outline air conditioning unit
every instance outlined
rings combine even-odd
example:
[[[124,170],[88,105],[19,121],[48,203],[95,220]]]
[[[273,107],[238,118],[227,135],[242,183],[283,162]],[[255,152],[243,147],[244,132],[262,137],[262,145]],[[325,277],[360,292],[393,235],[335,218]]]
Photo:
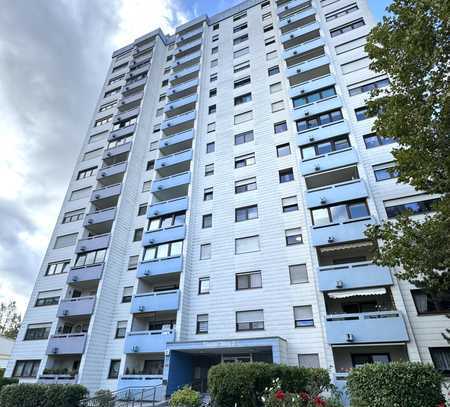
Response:
[[[309,136],[309,141],[311,141],[311,142],[315,140],[315,138],[311,136],[310,138]]]
[[[169,144],[168,140],[167,142],[166,140],[164,143],[165,146],[168,146]]]
[[[157,188],[158,190],[162,190],[163,188],[162,184],[161,186],[160,184]]]
[[[289,19],[288,18],[287,23],[291,23],[291,19]],[[287,6],[286,5],[286,7],[287,7]]]
[[[80,249],[80,251],[86,251],[87,247],[86,249],[86,246],[81,246]]]
[[[112,153],[111,155],[111,152],[109,152],[105,155],[108,157],[111,157]],[[116,138],[114,136],[111,138]]]
[[[56,347],[55,346],[52,350],[53,355],[54,354],[57,354],[58,352],[58,348]]]
[[[290,39],[293,39],[294,37],[294,35],[292,33],[290,36]]]
[[[323,204],[324,204],[328,201],[327,200],[325,197],[321,197],[320,199],[320,203]]]
[[[297,53],[299,52],[295,51],[294,50],[293,55],[297,55]]]
[[[287,4],[284,8],[284,10],[288,10],[289,8],[289,7]]]
[[[69,312],[68,310],[63,310],[63,315],[66,316],[70,313]]]
[[[315,171],[319,171],[320,169],[320,167],[321,166],[317,165],[314,167]]]
[[[73,276],[72,279],[73,283],[74,282],[78,281],[78,276]]]
[[[135,345],[132,347],[132,351],[134,352],[138,352],[139,351],[139,347]]]
[[[88,219],[87,223],[89,224],[93,224],[93,219]]]
[[[144,273],[145,276],[149,276],[150,274],[150,272],[146,270]]]
[[[296,73],[301,73],[302,72],[300,68],[298,68],[297,70],[296,68]]]
[[[178,75],[174,75],[174,79],[177,79],[178,77]]]
[[[101,175],[102,177],[106,177],[107,175],[107,173],[106,172],[102,172]]]
[[[354,340],[353,334],[349,333],[347,333],[346,336],[346,341],[349,342],[353,342]]]
[[[343,288],[344,284],[342,280],[337,280],[336,283],[336,288],[340,288],[339,289]]]
[[[335,237],[333,236],[329,236],[328,239],[328,243],[333,243],[335,241]]]
[[[175,109],[174,108],[174,106],[172,105],[168,108],[171,110]]]
[[[310,113],[308,112],[310,111],[306,111],[304,114],[304,116],[309,116]]]
[[[150,239],[149,242],[150,244],[154,244],[155,242],[155,240],[154,239]]]
[[[167,164],[163,162],[162,164],[161,162],[161,167],[165,167],[166,165]]]
[[[116,116],[116,121],[120,121],[121,119],[121,118],[119,115],[117,118]]]
[[[303,88],[301,91],[300,89],[300,94],[304,94],[305,92],[305,91]]]
[[[95,199],[98,199],[102,196],[100,194],[95,194]]]
[[[157,211],[154,211],[154,214],[157,215],[159,214],[159,211],[155,210]]]
[[[145,307],[141,305],[142,306],[139,306],[138,310],[140,311],[138,312],[143,312],[145,308],[143,308]]]

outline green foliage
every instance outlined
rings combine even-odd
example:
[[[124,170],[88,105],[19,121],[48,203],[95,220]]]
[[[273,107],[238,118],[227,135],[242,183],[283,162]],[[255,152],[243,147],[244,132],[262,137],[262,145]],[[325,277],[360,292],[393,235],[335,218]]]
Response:
[[[297,393],[307,390],[318,395],[323,391],[331,388],[330,379],[327,371],[323,369],[310,369],[306,368],[264,363],[257,363],[245,363],[221,364],[214,366],[209,370],[208,377],[208,389],[214,402],[219,406],[234,406],[236,402],[239,407],[252,407],[261,405],[263,396],[267,389],[271,387],[274,379],[279,379],[280,386],[287,392]]]
[[[11,385],[3,387],[0,393],[0,406],[5,407],[78,407],[79,403],[88,393],[85,387],[80,385],[52,385],[30,384],[11,384]]]
[[[14,378],[7,378],[2,376],[1,378],[0,376],[0,392],[2,388],[3,387],[11,384],[15,384],[18,383],[18,380]]]
[[[375,241],[381,239],[384,244],[379,248],[375,258],[376,263],[388,266],[403,264],[404,271],[397,276],[426,289],[434,291],[448,291],[450,287],[449,261],[450,257],[450,241],[447,237],[450,221],[450,98],[448,61],[450,57],[449,26],[450,2],[439,0],[396,0],[388,7],[389,13],[369,34],[366,50],[373,61],[370,67],[376,72],[389,74],[391,86],[386,90],[375,90],[368,105],[370,114],[378,113],[374,128],[377,134],[394,138],[400,144],[393,150],[399,182],[409,183],[419,191],[442,195],[442,202],[436,209],[436,217],[426,217],[424,222],[415,222],[403,216],[398,223],[390,221],[370,229],[369,237]]]
[[[178,390],[173,393],[169,402],[170,407],[201,407],[201,398],[199,393],[188,386],[184,386],[184,387]]]
[[[442,377],[431,365],[409,362],[395,362],[388,364],[367,364],[351,371],[347,381],[347,388],[350,395],[352,407],[385,407],[389,406],[408,407],[436,407],[443,399],[441,392]]]
[[[95,397],[96,407],[109,407],[111,406],[113,401],[114,401],[114,397],[111,391],[109,390],[102,390],[102,389],[95,392]]]
[[[16,301],[11,301],[7,304],[0,302],[0,334],[8,338],[12,339],[16,338],[20,327],[21,321],[21,315],[17,311]]]

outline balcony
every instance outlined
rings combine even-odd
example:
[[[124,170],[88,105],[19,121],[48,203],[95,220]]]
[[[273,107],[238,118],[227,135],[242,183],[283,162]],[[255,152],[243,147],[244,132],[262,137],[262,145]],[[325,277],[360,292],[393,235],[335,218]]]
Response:
[[[131,151],[132,141],[122,144],[116,146],[105,150],[103,156],[103,160],[117,157],[121,155],[125,155]]]
[[[288,66],[292,65],[290,60],[300,56],[305,53],[310,51],[316,48],[323,47],[325,43],[323,39],[320,36],[301,43],[284,51],[283,52],[283,57],[288,65]]]
[[[391,274],[387,267],[378,266],[370,262],[359,262],[357,263],[353,263],[320,267],[318,268],[319,283],[319,287],[322,292],[332,291],[340,289],[352,289],[370,287],[379,287],[393,285]]]
[[[191,179],[191,174],[188,170],[187,172],[177,174],[169,177],[158,179],[153,181],[152,186],[151,192],[154,193],[157,198],[163,200],[168,200],[176,198],[187,195],[187,188],[190,183]]]
[[[122,92],[123,94],[133,92],[131,91],[143,90],[147,81],[147,78],[144,78],[142,79],[126,85],[124,86]],[[137,59],[136,62],[138,62]]]
[[[80,354],[84,353],[87,337],[87,333],[77,333],[79,334],[74,334],[54,335],[50,336],[46,352],[47,355],[73,355]]]
[[[169,342],[174,342],[175,338],[175,331],[171,330],[163,331],[160,330],[156,331],[140,331],[127,333],[124,346],[124,353],[163,353],[166,349],[166,344]]]
[[[339,96],[333,96],[328,98],[320,100],[316,102],[295,108],[293,112],[293,119],[296,120],[303,119],[308,116],[314,116],[314,115],[337,109],[342,107],[342,102]]]
[[[316,142],[324,141],[337,136],[348,134],[350,131],[348,124],[343,120],[324,125],[316,128],[306,130],[298,133],[297,140],[298,145],[301,146],[307,145]]]
[[[143,246],[154,245],[179,240],[184,240],[186,233],[186,227],[183,223],[183,225],[176,225],[165,228],[152,231],[148,231],[144,234],[142,242]]]
[[[197,64],[177,72],[171,75],[169,79],[172,86],[179,84],[186,81],[191,80],[197,77],[200,69],[200,66]]]
[[[70,317],[87,316],[92,314],[94,310],[95,302],[95,296],[87,296],[83,297],[73,298],[61,300],[57,312],[57,317]]]
[[[114,124],[116,124],[129,119],[138,115],[139,115],[140,111],[140,106],[133,108],[126,111],[120,112],[118,112],[114,118],[113,123]]]
[[[186,211],[188,208],[188,197],[183,197],[175,199],[151,204],[148,210],[147,215],[148,218],[164,215],[177,212]]]
[[[194,110],[198,97],[196,93],[181,99],[177,99],[176,101],[166,104],[164,111],[166,113],[166,117],[171,117],[175,116]]]
[[[177,41],[178,45],[183,45],[183,43],[188,43],[186,42],[190,41],[197,36],[202,35],[203,31],[203,27],[200,27],[196,29],[191,31],[190,31],[187,33],[180,35],[181,34],[177,34],[176,39],[176,43]]]
[[[328,315],[325,325],[329,345],[346,345],[370,343],[384,343],[405,342],[409,341],[409,336],[402,315],[397,311],[386,311],[382,312],[375,312],[352,314],[348,314]]]
[[[168,92],[168,96],[169,100],[174,100],[176,99],[185,97],[195,92],[196,92],[197,87],[199,82],[198,79],[193,79],[193,80],[185,82],[170,88]]]
[[[328,55],[323,55],[318,57],[311,59],[297,65],[292,66],[286,70],[286,74],[290,82],[291,86],[296,85],[303,82],[311,80],[317,77],[325,75],[329,73],[329,69],[330,60]],[[326,66],[328,69],[317,69]]]
[[[194,130],[190,128],[190,130],[180,133],[175,134],[165,137],[160,140],[159,147],[163,154],[169,154],[184,150],[190,148],[191,148],[194,135]]]
[[[104,263],[96,264],[86,266],[76,267],[72,267],[69,272],[67,280],[68,284],[81,283],[92,281],[96,281],[100,280],[103,272]]]
[[[312,235],[312,242],[313,246],[323,246],[333,244],[362,240],[366,239],[365,233],[364,233],[368,225],[376,224],[376,220],[372,217],[367,217],[363,218],[351,219],[338,223],[333,223],[322,226],[313,226],[311,231]]]
[[[130,71],[130,72],[126,74],[125,79],[125,80],[129,81],[128,80],[132,79],[141,74],[147,74],[149,70],[150,66],[150,63],[148,63],[143,65],[138,68],[131,70]]]
[[[189,170],[190,164],[191,159],[192,161],[192,149],[188,149],[171,155],[163,156],[157,159],[155,163],[155,170],[157,170],[161,176],[168,176],[172,174],[181,172]]]
[[[166,135],[174,134],[188,130],[193,127],[196,116],[195,110],[185,113],[181,114],[177,116],[166,119],[162,124],[161,129]]]
[[[125,111],[129,109],[140,105],[140,103],[144,95],[144,92],[139,92],[137,93],[136,93],[126,97],[122,97],[118,105],[119,112],[120,111]]]
[[[116,139],[130,135],[134,133],[136,129],[136,123],[134,124],[111,131],[111,132],[108,138],[108,141],[112,141]]]
[[[293,9],[299,6],[303,5],[307,5],[310,1],[300,0],[291,0],[277,7],[277,13],[281,19],[283,13],[289,12]]]
[[[316,11],[313,6],[309,8],[301,10],[295,14],[291,15],[287,18],[280,20],[279,26],[282,34],[284,34],[307,24],[312,21],[315,21],[315,17]]]
[[[202,39],[200,37],[199,39],[189,42],[184,45],[178,47],[175,52],[175,56],[176,60],[177,60],[181,59],[187,55],[191,54],[191,53],[199,51],[202,43]]]
[[[127,169],[127,162],[125,161],[119,163],[103,167],[98,171],[97,176],[97,180],[101,182],[104,185],[108,185],[120,183],[123,179],[125,173]]]
[[[121,188],[122,188],[121,184],[114,184],[116,185],[111,185],[103,188],[97,189],[92,192],[90,200],[98,209],[103,209],[110,208],[117,205],[117,202],[121,192]]]
[[[188,67],[199,63],[201,56],[201,50],[198,51],[193,53],[192,53],[181,58],[174,62],[173,68],[174,72],[178,72]]]
[[[344,182],[324,187],[308,190],[306,194],[306,200],[308,209],[318,207],[325,205],[331,205],[336,203],[349,201],[368,197],[368,193],[364,181],[360,179]]]
[[[75,251],[77,253],[87,252],[97,250],[104,249],[109,246],[110,238],[110,233],[78,240],[78,242]]]
[[[305,35],[313,31],[320,30],[320,23],[315,20],[315,17],[310,23],[287,33],[281,36],[281,41],[283,44],[285,49],[289,49],[299,44],[302,40]]]
[[[44,375],[40,375],[37,381],[38,384],[43,384],[47,385],[54,384],[61,384],[65,385],[70,384],[76,384],[77,382],[77,378],[76,374],[75,376],[68,374],[42,374]]]
[[[175,273],[181,273],[183,265],[183,261],[181,256],[175,256],[166,258],[144,261],[139,264],[137,271],[137,278],[143,278],[156,276],[167,275]]]
[[[335,85],[336,81],[334,75],[326,75],[326,76],[314,79],[308,82],[303,83],[294,87],[291,87],[288,91],[289,97],[294,98],[298,96],[302,96],[305,94],[330,86]]]
[[[136,294],[133,298],[131,305],[131,313],[143,313],[165,311],[173,311],[178,310],[179,306],[179,300],[180,294],[179,290],[172,290],[168,291],[155,292],[140,294]]]
[[[115,206],[111,208],[109,208],[93,212],[86,215],[84,221],[83,226],[90,230],[92,229],[94,232],[101,226],[111,226],[115,218],[116,210]]]
[[[344,149],[317,156],[313,158],[307,160],[303,160],[300,164],[300,171],[302,174],[304,176],[319,172],[341,167],[347,166],[358,162],[358,157],[355,150],[352,147]]]

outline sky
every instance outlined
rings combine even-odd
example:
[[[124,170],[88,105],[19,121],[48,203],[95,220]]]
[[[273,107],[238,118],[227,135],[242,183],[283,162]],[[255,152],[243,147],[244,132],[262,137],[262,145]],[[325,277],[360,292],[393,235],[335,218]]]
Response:
[[[212,15],[239,3],[239,0],[96,0],[0,0],[0,111],[2,115],[0,128],[0,301],[16,300],[20,311],[24,311],[62,203],[89,122],[114,50],[128,44],[138,37],[159,27],[166,33],[172,33],[175,27],[199,15],[205,14]],[[377,19],[380,19],[389,0],[368,0]]]

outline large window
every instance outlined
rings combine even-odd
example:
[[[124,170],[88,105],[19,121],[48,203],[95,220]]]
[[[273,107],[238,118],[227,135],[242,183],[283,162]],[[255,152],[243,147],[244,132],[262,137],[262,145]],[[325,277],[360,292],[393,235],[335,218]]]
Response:
[[[253,119],[253,113],[252,111],[248,111],[235,115],[234,118],[234,124],[237,125],[242,123],[247,122]]]
[[[71,195],[70,196],[69,201],[73,201],[87,197],[90,195],[91,187],[88,187],[84,188],[72,191]]]
[[[368,207],[366,201],[355,201],[353,202],[336,205],[323,208],[319,208],[311,210],[313,222],[314,226],[326,225],[330,223],[337,222],[342,222],[350,219],[354,219],[366,217],[370,215]]]
[[[251,83],[251,79],[250,76],[245,76],[247,77],[241,78],[239,79],[234,81],[234,88],[238,88],[244,86],[245,86]]]
[[[47,276],[61,274],[68,272],[67,267],[70,263],[70,260],[61,260],[63,261],[53,262],[48,264],[47,267],[45,275]]]
[[[450,375],[450,347],[439,347],[437,348],[429,348],[430,354],[432,358],[434,366],[440,371],[446,375]]]
[[[235,192],[236,194],[250,191],[258,189],[257,188],[256,177],[252,177],[252,178],[245,179],[237,181],[235,181]]]
[[[255,164],[255,153],[250,153],[248,154],[236,157],[235,158],[235,168],[240,168],[248,166]]]
[[[314,321],[313,317],[312,308],[309,304],[305,306],[296,306],[293,308],[294,312],[295,328],[301,327],[309,327],[314,326]]]
[[[264,330],[264,317],[263,310],[251,310],[249,311],[240,311],[236,312],[236,331],[243,331]]]
[[[417,311],[419,315],[442,314],[450,314],[450,293],[446,293],[434,294],[428,293],[422,290],[416,289],[418,290],[412,290],[411,292],[415,305]]]
[[[257,288],[262,288],[262,280],[261,271],[252,271],[254,272],[236,273],[236,290],[243,290]]]
[[[330,12],[325,15],[326,21],[331,21],[338,18],[346,15],[356,11],[358,10],[358,7],[356,3],[351,4],[337,10]]]
[[[108,378],[111,379],[116,379],[119,377],[119,373],[121,360],[119,359],[115,360],[111,360],[108,374]]]
[[[84,253],[78,254],[75,264],[76,267],[86,266],[94,264],[102,263],[104,260],[106,253],[106,249],[102,249],[100,250],[92,251]]]
[[[363,26],[365,25],[363,18],[359,19],[341,26],[331,30],[330,33],[331,37],[335,37]]]
[[[380,164],[373,166],[373,169],[376,181],[382,181],[390,179],[394,179],[398,177],[399,175],[395,162],[390,162],[388,163]]]
[[[320,368],[319,355],[317,354],[298,354],[298,356],[299,366],[307,368]]]
[[[208,314],[198,314],[200,315],[197,315],[196,334],[204,334],[208,333]]]
[[[245,48],[240,49],[236,51],[234,51],[233,56],[235,58],[237,58],[245,55],[249,53],[249,47],[245,47]]]
[[[40,363],[42,361],[38,360],[17,360],[12,375],[13,377],[30,378],[36,377],[38,372]]]
[[[212,258],[211,257],[211,244],[209,243],[204,243],[206,244],[201,244],[200,249],[200,260],[204,260]]]
[[[254,236],[239,238],[235,239],[235,254],[240,254],[259,251],[260,249],[259,236],[258,235]]]
[[[279,172],[279,181],[280,183],[284,183],[289,182],[294,180],[294,176],[292,167],[287,169],[281,170]]]
[[[235,106],[238,105],[252,101],[252,95],[251,93],[247,93],[242,95],[241,95],[234,98],[234,104]]]
[[[207,214],[202,216],[202,227],[203,229],[208,228],[212,228],[213,224],[212,223],[212,214]]]
[[[57,305],[59,302],[60,297],[61,293],[61,290],[48,290],[50,291],[45,291],[39,292],[36,301],[35,305],[36,307]]]
[[[55,243],[53,248],[56,249],[68,247],[75,245],[78,233],[72,233],[74,234],[69,234],[56,237]]]
[[[307,271],[306,264],[298,264],[296,265],[290,265],[289,267],[290,283],[293,284],[297,284],[304,283],[308,282],[308,276]]]
[[[257,205],[246,206],[248,207],[236,208],[235,211],[235,222],[239,222],[258,218],[258,209]]]
[[[301,148],[301,153],[303,160],[306,160],[324,154],[330,153],[330,152],[342,150],[350,147],[350,143],[347,135],[333,140],[326,141],[312,145]]]
[[[298,203],[297,196],[292,196],[290,197],[282,198],[282,207],[283,213],[291,212],[296,211],[300,208],[298,208]]]
[[[433,205],[440,200],[436,198],[434,199],[430,199],[421,201],[413,202],[391,206],[386,206],[386,213],[388,218],[392,218],[402,213],[409,212],[413,215],[417,215],[429,213],[433,211]]]
[[[116,327],[115,335],[115,339],[120,339],[125,338],[126,335],[127,321],[118,321]]]
[[[146,248],[144,252],[143,261],[147,261],[155,259],[170,257],[176,256],[180,256],[182,252],[183,241],[174,241],[176,242],[167,243],[149,247]]]
[[[97,170],[97,166],[93,166],[95,167],[92,167],[85,169],[79,171],[77,176],[77,180],[87,178],[94,175],[96,170]]]
[[[289,246],[301,244],[303,243],[302,236],[302,232],[301,228],[291,228],[293,229],[289,229],[285,230],[285,235],[286,245]]]
[[[364,93],[377,89],[385,87],[389,85],[389,79],[385,78],[380,80],[379,80],[362,85],[354,87],[352,87],[349,91],[349,95],[352,96],[358,95],[362,93]]]
[[[155,218],[150,219],[148,223],[148,231],[152,231],[173,226],[185,224],[185,211],[179,212]]]
[[[343,119],[342,113],[340,109],[332,111],[296,121],[297,131],[301,132],[302,131],[320,126],[338,121]]]
[[[382,136],[375,133],[371,133],[363,136],[364,141],[367,149],[372,148],[383,145],[387,145],[395,142],[394,138],[386,137]]]
[[[253,130],[252,130],[237,134],[234,137],[234,144],[237,145],[238,145],[250,142],[254,140],[254,134]]]
[[[43,324],[31,324],[27,326],[27,330],[25,334],[24,339],[25,341],[36,340],[43,340],[48,339],[51,327],[51,323],[47,323]]]
[[[84,214],[85,210],[83,207],[82,209],[74,210],[75,211],[66,212],[63,216],[62,224],[63,223],[64,224],[69,223],[76,222],[82,219],[83,219]]]
[[[300,96],[296,97],[292,99],[294,108],[300,107],[305,105],[336,95],[335,86],[329,86],[331,87],[324,88],[315,92]]]

